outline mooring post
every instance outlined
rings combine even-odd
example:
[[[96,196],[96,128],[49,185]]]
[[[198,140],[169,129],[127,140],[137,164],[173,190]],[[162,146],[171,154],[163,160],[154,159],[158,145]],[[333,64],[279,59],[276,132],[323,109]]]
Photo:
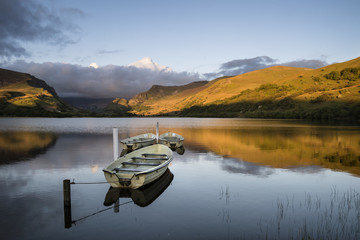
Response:
[[[118,159],[119,155],[119,148],[118,133],[118,128],[114,127],[113,130],[113,143],[114,157],[114,161]]]
[[[119,200],[118,198],[114,205],[114,213],[118,213],[119,211],[119,207],[120,203],[119,205]]]
[[[159,141],[159,122],[157,122],[156,129],[156,142],[158,145]]]
[[[71,194],[70,181],[69,179],[65,179],[64,181],[63,179],[63,186],[64,204],[64,214],[65,228],[70,228],[72,225],[71,206]]]

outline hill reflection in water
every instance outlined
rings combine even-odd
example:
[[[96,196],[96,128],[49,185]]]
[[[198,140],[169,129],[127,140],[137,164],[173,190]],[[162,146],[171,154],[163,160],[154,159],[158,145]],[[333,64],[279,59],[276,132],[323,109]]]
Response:
[[[335,129],[300,126],[296,126],[285,128],[281,127],[242,127],[222,129],[223,128],[204,128],[178,129],[174,130],[185,137],[186,141],[186,147],[193,150],[202,151],[211,151],[218,155],[228,158],[239,160],[240,165],[248,165],[250,163],[278,168],[302,168],[303,171],[308,170],[313,171],[319,167],[327,168],[335,170],[345,171],[360,176],[360,136],[359,131],[350,131],[346,129]],[[234,163],[232,168],[229,164],[225,169],[234,170],[235,165],[239,164]]]
[[[34,157],[39,154],[45,153],[50,147],[54,146],[57,140],[57,135],[53,133],[43,132],[24,132],[8,131],[0,132],[0,164],[14,163],[18,161],[28,160]]]

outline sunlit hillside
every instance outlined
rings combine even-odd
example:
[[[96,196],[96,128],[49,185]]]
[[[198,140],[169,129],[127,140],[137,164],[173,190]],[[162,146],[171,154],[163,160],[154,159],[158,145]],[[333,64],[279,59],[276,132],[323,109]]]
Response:
[[[234,117],[309,118],[330,118],[334,117],[355,118],[360,114],[360,58],[346,62],[331,65],[318,69],[312,69],[281,66],[276,66],[231,77],[225,77],[214,80],[199,88],[195,88],[190,91],[179,91],[178,93],[160,98],[145,100],[131,112],[141,115],[176,114],[183,116],[208,116],[213,117],[217,116]],[[340,115],[335,113],[340,109],[343,111]]]
[[[10,70],[0,69],[0,116],[47,116],[52,115],[57,116],[63,112],[75,112],[76,109],[63,102],[57,95],[53,88],[46,84],[46,82],[38,79],[28,74],[11,71]]]

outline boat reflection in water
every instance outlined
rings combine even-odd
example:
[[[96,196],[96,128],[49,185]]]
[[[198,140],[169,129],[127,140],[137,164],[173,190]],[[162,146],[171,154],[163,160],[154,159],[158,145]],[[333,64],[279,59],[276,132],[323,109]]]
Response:
[[[120,188],[116,188],[110,187],[106,195],[104,202],[104,206],[110,206],[113,204],[118,204],[119,198],[131,198],[133,202],[137,205],[141,207],[145,207],[149,205],[154,201],[165,191],[172,181],[174,176],[168,168],[163,175],[158,179],[152,183],[138,189]]]
[[[172,150],[177,152],[179,155],[183,155],[185,153],[185,149],[184,146],[180,146],[182,147],[178,147],[174,149],[172,149]]]

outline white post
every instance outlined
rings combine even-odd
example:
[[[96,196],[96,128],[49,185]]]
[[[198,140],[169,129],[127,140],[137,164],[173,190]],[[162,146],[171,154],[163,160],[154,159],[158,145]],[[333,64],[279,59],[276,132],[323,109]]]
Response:
[[[157,122],[156,129],[156,142],[158,145],[159,141],[159,122]]]
[[[118,159],[117,158],[119,157],[119,148],[118,133],[118,128],[115,128],[114,126],[113,131],[113,143],[114,157],[114,161]]]

